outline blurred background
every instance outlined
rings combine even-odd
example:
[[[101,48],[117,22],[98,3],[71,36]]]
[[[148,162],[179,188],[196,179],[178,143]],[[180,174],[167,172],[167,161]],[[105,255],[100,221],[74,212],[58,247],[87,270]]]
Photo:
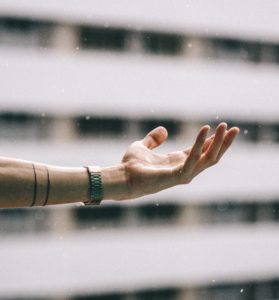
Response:
[[[0,0],[0,155],[58,165],[71,166],[97,165],[106,166],[118,164],[130,142],[140,139],[151,129],[161,124],[169,130],[169,140],[156,151],[163,153],[183,149],[191,144],[201,125],[209,124],[214,128],[222,120],[241,128],[241,135],[219,165],[203,173],[189,185],[177,187],[154,195],[131,201],[121,202],[106,201],[99,207],[83,207],[79,204],[50,207],[26,209],[0,209],[0,299],[27,299],[170,300],[241,299],[272,300],[279,299],[279,146],[279,3],[274,0],[220,1],[145,0],[139,1],[51,0],[47,1],[25,0]]]

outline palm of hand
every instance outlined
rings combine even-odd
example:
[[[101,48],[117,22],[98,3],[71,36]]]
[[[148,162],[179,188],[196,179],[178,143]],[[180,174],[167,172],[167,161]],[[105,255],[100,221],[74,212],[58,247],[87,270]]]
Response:
[[[181,165],[186,158],[186,154],[181,151],[181,152],[174,154],[165,155],[156,153],[146,147],[139,141],[132,144],[124,156],[122,161],[126,166],[126,174],[128,174],[128,180],[130,189],[133,197],[139,197],[146,194],[154,193],[171,186],[170,183],[170,179],[172,171],[177,165]]]
[[[233,128],[227,131],[227,125],[223,123],[218,126],[214,135],[207,139],[206,137],[209,130],[209,126],[202,127],[193,146],[185,150],[174,152],[167,154],[161,154],[155,153],[152,149],[156,148],[166,140],[167,136],[167,131],[163,127],[159,127],[151,131],[143,140],[135,142],[129,147],[122,160],[125,167],[129,192],[129,196],[135,198],[148,194],[155,193],[161,190],[180,184],[188,183],[198,174],[205,169],[217,163],[235,138],[238,132],[238,128]]]

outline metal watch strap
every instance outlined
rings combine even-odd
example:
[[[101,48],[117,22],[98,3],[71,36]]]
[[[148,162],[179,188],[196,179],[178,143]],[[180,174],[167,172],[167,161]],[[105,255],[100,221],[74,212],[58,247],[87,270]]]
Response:
[[[90,201],[85,204],[88,204],[99,205],[103,198],[103,188],[101,174],[101,168],[97,166],[88,166],[86,167],[89,175],[89,191]]]

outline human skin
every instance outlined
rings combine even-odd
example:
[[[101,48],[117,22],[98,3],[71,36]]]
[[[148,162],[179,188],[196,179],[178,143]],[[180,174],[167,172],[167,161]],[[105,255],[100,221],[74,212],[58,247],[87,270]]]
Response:
[[[233,142],[239,131],[236,126],[228,130],[226,123],[220,123],[212,136],[207,138],[210,128],[207,124],[200,129],[193,146],[179,151],[166,154],[159,154],[152,151],[167,139],[168,133],[164,127],[157,127],[146,135],[142,140],[134,142],[130,145],[121,161],[118,165],[101,168],[101,172],[103,187],[104,200],[124,200],[136,198],[157,192],[177,185],[188,184],[202,171],[218,163],[223,155]],[[40,206],[44,204],[47,186],[47,168],[49,172],[50,186],[48,205],[81,202],[89,202],[89,179],[86,167],[74,168],[52,166],[39,163],[33,163],[36,169],[37,181],[37,194],[35,206]],[[34,194],[34,172],[32,162],[2,157],[0,161],[0,208],[30,207]]]

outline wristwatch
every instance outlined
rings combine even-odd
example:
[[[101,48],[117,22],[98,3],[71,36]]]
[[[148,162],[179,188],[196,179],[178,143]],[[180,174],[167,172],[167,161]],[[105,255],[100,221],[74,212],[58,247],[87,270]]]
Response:
[[[97,166],[86,166],[87,172],[88,170],[89,180],[89,201],[84,204],[88,205],[99,205],[103,199],[103,187],[101,173],[101,168]]]

